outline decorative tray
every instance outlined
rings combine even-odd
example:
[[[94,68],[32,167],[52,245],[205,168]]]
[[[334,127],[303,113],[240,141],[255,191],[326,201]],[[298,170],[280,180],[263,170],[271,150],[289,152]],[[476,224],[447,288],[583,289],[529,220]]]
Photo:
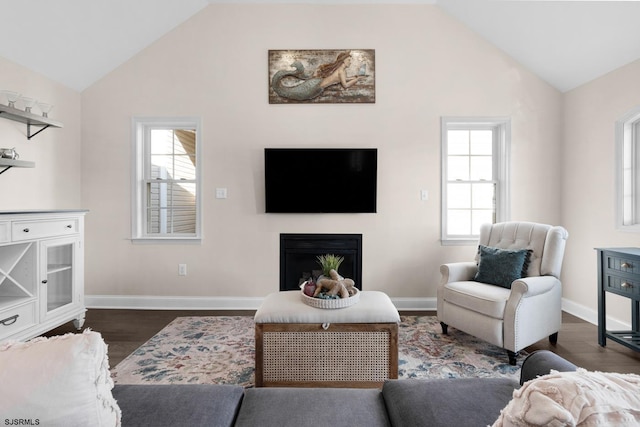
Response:
[[[310,297],[305,294],[301,290],[301,298],[304,303],[312,307],[326,309],[334,309],[345,308],[353,305],[359,302],[360,294],[359,290],[356,288],[356,293],[348,298],[330,299],[325,299]]]

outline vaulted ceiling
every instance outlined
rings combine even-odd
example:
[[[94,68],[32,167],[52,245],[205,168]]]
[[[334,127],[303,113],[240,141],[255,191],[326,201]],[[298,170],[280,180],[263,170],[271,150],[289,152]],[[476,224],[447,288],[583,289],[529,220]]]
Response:
[[[559,90],[565,92],[640,58],[640,1],[466,0],[162,0],[0,0],[0,56],[20,64],[78,91],[83,90],[169,31],[211,3],[242,3],[381,4],[434,4],[478,33]]]

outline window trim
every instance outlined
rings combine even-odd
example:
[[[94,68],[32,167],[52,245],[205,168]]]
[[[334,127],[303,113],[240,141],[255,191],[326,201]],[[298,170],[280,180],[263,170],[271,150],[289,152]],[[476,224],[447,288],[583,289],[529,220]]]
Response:
[[[453,129],[495,129],[494,140],[495,158],[493,162],[496,186],[496,199],[495,222],[507,221],[510,217],[510,153],[511,131],[511,119],[507,117],[478,117],[445,116],[441,118],[441,245],[445,246],[452,245],[476,245],[479,236],[457,238],[447,235],[447,219],[448,215],[447,198],[448,156],[447,131]]]
[[[640,177],[640,157],[640,106],[636,106],[625,114],[615,122],[615,193],[616,200],[615,206],[615,226],[617,230],[627,232],[640,232],[640,213],[638,208],[640,203],[640,186],[638,180]],[[625,224],[625,198],[624,194],[625,184],[625,144],[630,143],[632,168],[631,177],[631,208],[633,212],[631,215],[635,222],[631,224]]]
[[[132,188],[131,211],[131,240],[135,243],[159,243],[163,242],[176,243],[198,243],[202,238],[202,216],[201,212],[202,196],[202,185],[201,148],[202,134],[201,119],[197,117],[132,117],[132,178],[131,182]],[[145,133],[151,128],[164,128],[168,129],[195,128],[196,132],[196,174],[195,178],[196,190],[196,233],[167,235],[147,234],[145,227],[144,188],[146,181],[144,174],[148,160],[145,155],[147,151]]]

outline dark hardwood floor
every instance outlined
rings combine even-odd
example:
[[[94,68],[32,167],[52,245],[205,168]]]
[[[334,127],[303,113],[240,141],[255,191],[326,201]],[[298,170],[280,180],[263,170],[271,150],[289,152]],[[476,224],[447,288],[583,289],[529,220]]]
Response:
[[[227,316],[244,315],[253,316],[254,311],[149,310],[88,309],[84,327],[101,333],[109,348],[110,365],[113,367],[159,331],[176,317],[187,316]],[[567,313],[563,313],[563,325],[556,345],[552,345],[546,339],[526,348],[527,353],[543,348],[552,351],[577,365],[589,370],[640,374],[640,353],[608,340],[606,347],[599,347],[597,339],[597,327]],[[44,335],[49,336],[76,331],[74,325],[70,322]],[[423,311],[424,312],[406,311],[400,315],[435,315],[435,312]]]
[[[101,333],[108,346],[108,350],[110,366],[114,367],[121,361],[177,317],[200,316],[231,316],[244,315],[253,316],[256,311],[234,311],[230,310],[220,311],[188,310],[139,310],[117,309],[89,309],[86,314],[86,319],[82,329],[88,328]],[[70,332],[78,332],[71,321],[43,335],[47,336],[58,335]]]

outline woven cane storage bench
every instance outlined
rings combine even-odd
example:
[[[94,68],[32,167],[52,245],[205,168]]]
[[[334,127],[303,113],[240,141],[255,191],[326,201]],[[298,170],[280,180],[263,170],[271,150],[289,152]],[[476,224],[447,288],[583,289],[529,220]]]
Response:
[[[325,309],[312,307],[303,303],[299,291],[286,291],[269,294],[255,314],[255,334],[256,344],[255,367],[255,382],[257,387],[268,386],[331,387],[381,387],[385,379],[395,379],[398,375],[398,325],[400,318],[397,310],[387,295],[376,291],[361,291],[359,303],[349,307],[337,309]]]

